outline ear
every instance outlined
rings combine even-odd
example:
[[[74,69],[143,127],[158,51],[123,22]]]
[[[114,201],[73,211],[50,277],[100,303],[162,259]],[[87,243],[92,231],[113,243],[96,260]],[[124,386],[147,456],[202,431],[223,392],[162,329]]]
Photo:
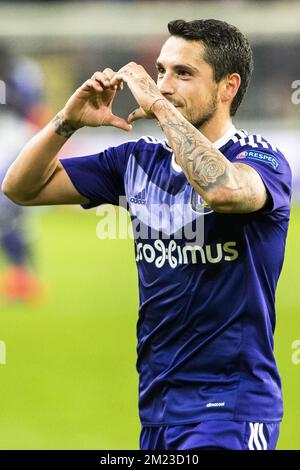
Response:
[[[221,89],[220,97],[222,102],[228,102],[228,101],[232,102],[237,93],[241,83],[241,78],[239,74],[237,73],[233,73],[226,77],[223,81]]]

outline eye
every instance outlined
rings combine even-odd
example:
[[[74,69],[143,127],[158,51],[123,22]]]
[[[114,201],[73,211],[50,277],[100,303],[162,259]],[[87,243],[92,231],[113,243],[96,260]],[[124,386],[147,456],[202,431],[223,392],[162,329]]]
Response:
[[[178,70],[178,75],[186,77],[191,76],[191,73],[189,71],[182,69],[183,70]]]
[[[162,67],[158,67],[157,70],[158,75],[162,75],[165,71]]]

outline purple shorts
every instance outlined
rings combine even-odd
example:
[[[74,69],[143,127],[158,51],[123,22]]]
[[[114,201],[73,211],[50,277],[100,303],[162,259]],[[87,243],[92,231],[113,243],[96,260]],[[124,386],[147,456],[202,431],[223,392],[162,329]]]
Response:
[[[143,426],[140,435],[140,450],[187,450],[196,449],[245,450],[275,450],[279,435],[280,423],[256,423],[244,421],[209,420],[198,423],[185,425],[149,426]]]

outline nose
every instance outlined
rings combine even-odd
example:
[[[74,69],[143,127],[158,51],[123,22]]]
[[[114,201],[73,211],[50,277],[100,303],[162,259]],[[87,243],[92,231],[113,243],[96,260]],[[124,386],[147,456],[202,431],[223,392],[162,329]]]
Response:
[[[173,80],[172,79],[168,73],[165,73],[163,77],[159,79],[157,85],[160,91],[163,95],[171,95],[175,93],[175,89]]]

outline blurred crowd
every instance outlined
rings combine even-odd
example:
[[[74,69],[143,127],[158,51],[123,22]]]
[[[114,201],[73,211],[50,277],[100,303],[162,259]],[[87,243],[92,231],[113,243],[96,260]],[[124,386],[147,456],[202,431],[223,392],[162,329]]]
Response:
[[[8,168],[26,142],[49,119],[49,112],[43,104],[43,75],[38,64],[28,57],[14,57],[7,46],[0,44],[0,78],[5,84],[5,103],[0,106],[0,184]],[[0,298],[10,301],[32,302],[37,300],[43,295],[43,286],[35,271],[34,260],[34,247],[32,241],[32,229],[25,229],[29,210],[15,204],[3,195],[0,190],[0,254],[2,269],[0,273]]]

